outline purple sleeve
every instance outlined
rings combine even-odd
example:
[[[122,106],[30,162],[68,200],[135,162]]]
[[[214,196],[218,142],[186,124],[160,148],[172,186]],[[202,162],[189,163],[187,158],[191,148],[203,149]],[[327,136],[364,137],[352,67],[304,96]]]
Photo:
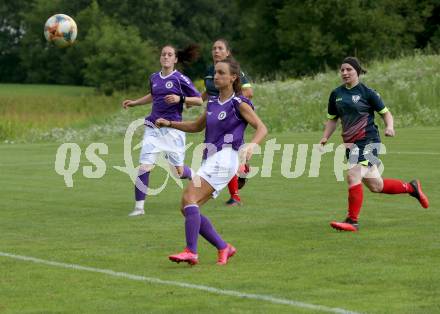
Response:
[[[153,75],[152,74],[149,78],[149,82],[150,94],[153,95],[153,87],[152,89],[153,85],[152,80]]]
[[[178,74],[180,75],[178,76],[182,92],[186,97],[201,97],[201,93],[197,90],[192,82],[189,78],[182,74]]]
[[[251,100],[243,96],[240,97],[240,98],[242,101],[243,102],[247,104],[254,110],[255,110],[255,108]]]
[[[234,97],[233,101],[234,105],[234,109],[238,118],[243,119],[240,112],[240,106],[244,103],[245,103],[251,107],[253,111],[255,108],[252,102],[247,98],[243,96],[238,96],[240,97]]]

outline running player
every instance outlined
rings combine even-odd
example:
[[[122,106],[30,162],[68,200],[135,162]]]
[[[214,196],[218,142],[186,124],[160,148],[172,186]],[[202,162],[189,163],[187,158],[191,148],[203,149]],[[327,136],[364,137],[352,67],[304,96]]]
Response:
[[[154,166],[158,155],[162,152],[166,152],[166,157],[171,166],[175,169],[180,178],[191,178],[191,169],[184,165],[185,133],[178,130],[168,128],[156,129],[153,123],[159,118],[163,118],[178,121],[182,120],[183,105],[188,104],[192,106],[200,106],[203,102],[200,94],[196,89],[190,79],[175,69],[175,65],[179,62],[189,62],[195,59],[198,55],[198,48],[195,46],[190,46],[184,50],[178,51],[172,45],[167,45],[162,48],[160,57],[161,71],[151,75],[149,80],[150,86],[150,93],[143,97],[136,100],[125,100],[121,105],[125,108],[153,103],[151,114],[145,120],[145,129],[140,156],[140,163],[139,174],[136,181],[135,188],[135,208],[128,216],[136,216],[144,214],[144,202],[146,197],[150,172]]]
[[[206,101],[210,97],[219,95],[219,92],[214,83],[215,64],[229,56],[232,56],[231,50],[228,41],[224,39],[217,39],[212,46],[212,52],[213,64],[208,68],[204,79],[205,91],[202,95],[203,100]],[[230,196],[229,200],[225,204],[229,206],[237,206],[241,205],[241,199],[239,195],[239,189],[242,188],[246,181],[245,176],[248,171],[250,166],[246,165],[247,172],[243,172],[240,176],[235,175],[231,180],[228,185]],[[251,99],[253,95],[252,87],[246,75],[241,70],[240,74],[240,78],[242,86],[242,95],[249,99]]]
[[[250,159],[253,153],[254,146],[262,141],[267,133],[266,127],[254,111],[252,102],[240,94],[240,70],[239,65],[233,58],[229,57],[216,63],[215,68],[214,83],[219,92],[219,96],[213,97],[208,100],[206,112],[195,121],[181,122],[163,119],[158,119],[155,124],[159,127],[169,127],[188,132],[200,132],[205,129],[205,144],[204,159],[196,177],[191,180],[183,193],[181,210],[185,218],[186,247],[183,252],[169,256],[170,260],[176,262],[186,262],[193,265],[198,263],[197,247],[199,234],[219,250],[217,264],[222,265],[226,264],[229,258],[236,253],[236,249],[231,245],[225,242],[216,231],[208,218],[200,214],[199,207],[212,197],[216,197],[236,173],[239,167],[239,156],[238,151],[244,142],[244,132],[248,122],[256,131],[250,144],[246,145],[243,151],[246,163]]]
[[[357,231],[359,227],[358,220],[363,200],[362,182],[366,185],[371,192],[390,194],[397,194],[406,193],[416,198],[424,208],[429,208],[429,202],[421,187],[420,180],[405,182],[396,179],[382,178],[378,168],[381,161],[377,158],[381,141],[377,126],[374,122],[374,111],[378,112],[383,118],[385,125],[385,136],[394,136],[393,118],[390,111],[385,106],[379,94],[359,81],[359,76],[366,72],[361,66],[358,60],[353,57],[348,57],[343,60],[340,71],[343,84],[331,92],[328,105],[328,119],[320,144],[325,145],[330,137],[336,129],[337,121],[340,117],[342,124],[342,135],[346,148],[346,154],[349,164],[347,179],[349,187],[348,192],[348,215],[343,222],[332,221],[330,225],[337,230],[352,231]]]

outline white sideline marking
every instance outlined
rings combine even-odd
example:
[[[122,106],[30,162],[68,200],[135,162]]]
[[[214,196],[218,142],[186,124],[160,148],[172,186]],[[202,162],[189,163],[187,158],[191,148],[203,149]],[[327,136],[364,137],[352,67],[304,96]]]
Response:
[[[392,151],[387,153],[388,154],[400,154],[417,155],[440,155],[440,153],[438,152],[414,152],[410,151],[406,152],[395,152]]]
[[[359,313],[339,308],[335,308],[319,305],[310,304],[293,300],[278,298],[267,295],[252,294],[231,290],[225,290],[213,287],[174,281],[162,280],[158,278],[141,276],[122,272],[117,272],[112,270],[96,268],[72,264],[63,263],[25,256],[18,255],[2,252],[0,252],[0,256],[7,257],[18,260],[26,261],[34,263],[47,265],[62,268],[78,270],[105,274],[110,276],[119,277],[132,280],[179,287],[192,289],[209,292],[216,294],[248,299],[263,301],[295,307],[330,313],[351,314],[359,314]]]

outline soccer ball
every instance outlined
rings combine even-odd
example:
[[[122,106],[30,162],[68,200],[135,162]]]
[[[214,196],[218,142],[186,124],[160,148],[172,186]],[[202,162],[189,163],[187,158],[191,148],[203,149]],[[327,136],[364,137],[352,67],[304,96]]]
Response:
[[[46,21],[44,29],[44,34],[47,41],[53,43],[59,48],[66,47],[72,45],[76,38],[77,34],[77,26],[74,20],[70,16],[63,14],[57,14],[52,16]]]

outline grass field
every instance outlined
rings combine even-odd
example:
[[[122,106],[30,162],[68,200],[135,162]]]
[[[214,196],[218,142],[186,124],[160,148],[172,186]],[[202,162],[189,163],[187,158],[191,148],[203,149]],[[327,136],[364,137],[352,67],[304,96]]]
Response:
[[[28,141],[41,138],[40,133],[49,131],[54,128],[63,128],[67,127],[80,128],[84,128],[97,123],[103,124],[109,116],[119,110],[119,100],[121,96],[108,97],[96,94],[93,88],[87,87],[38,85],[0,84],[0,140],[13,140],[20,139]]]
[[[200,238],[200,264],[194,267],[168,262],[167,255],[183,248],[184,244],[183,220],[178,210],[181,191],[172,181],[161,194],[147,198],[147,213],[143,217],[131,219],[126,216],[133,206],[133,188],[128,176],[111,167],[123,165],[123,139],[99,140],[108,144],[109,154],[102,157],[107,165],[107,173],[100,179],[88,179],[83,176],[81,167],[74,177],[74,188],[66,188],[62,177],[55,173],[54,162],[58,144],[49,143],[0,145],[0,312],[5,313],[236,313],[323,313],[331,307],[362,313],[440,313],[440,236],[438,230],[440,219],[438,179],[440,175],[438,164],[440,155],[439,128],[397,129],[397,138],[384,140],[388,153],[382,157],[385,167],[384,176],[407,179],[419,176],[432,204],[429,210],[422,209],[414,199],[405,195],[379,195],[366,192],[360,233],[337,233],[328,226],[330,220],[344,218],[346,206],[346,182],[335,182],[332,154],[323,155],[319,178],[308,178],[309,157],[304,175],[296,179],[287,179],[280,175],[281,152],[275,154],[272,176],[268,178],[254,177],[242,192],[245,206],[238,208],[225,208],[226,190],[218,199],[209,201],[201,210],[211,219],[225,239],[237,247],[238,253],[225,268],[215,265],[216,251]],[[175,282],[207,286],[218,289],[210,292],[169,284],[141,281],[94,272],[20,260],[5,256],[5,253],[120,272]],[[317,143],[321,133],[271,133],[281,144]],[[162,183],[165,172],[158,170],[152,174],[152,186]],[[286,304],[274,304],[267,296],[289,300]],[[260,294],[260,299],[239,297],[238,293]],[[309,309],[303,308],[298,301],[324,307]],[[261,156],[256,155],[251,165],[261,166]],[[221,295],[222,290],[236,290],[236,295]],[[91,165],[82,154],[81,166]],[[189,136],[188,141],[199,141],[200,137]],[[79,143],[83,151],[90,142]]]

